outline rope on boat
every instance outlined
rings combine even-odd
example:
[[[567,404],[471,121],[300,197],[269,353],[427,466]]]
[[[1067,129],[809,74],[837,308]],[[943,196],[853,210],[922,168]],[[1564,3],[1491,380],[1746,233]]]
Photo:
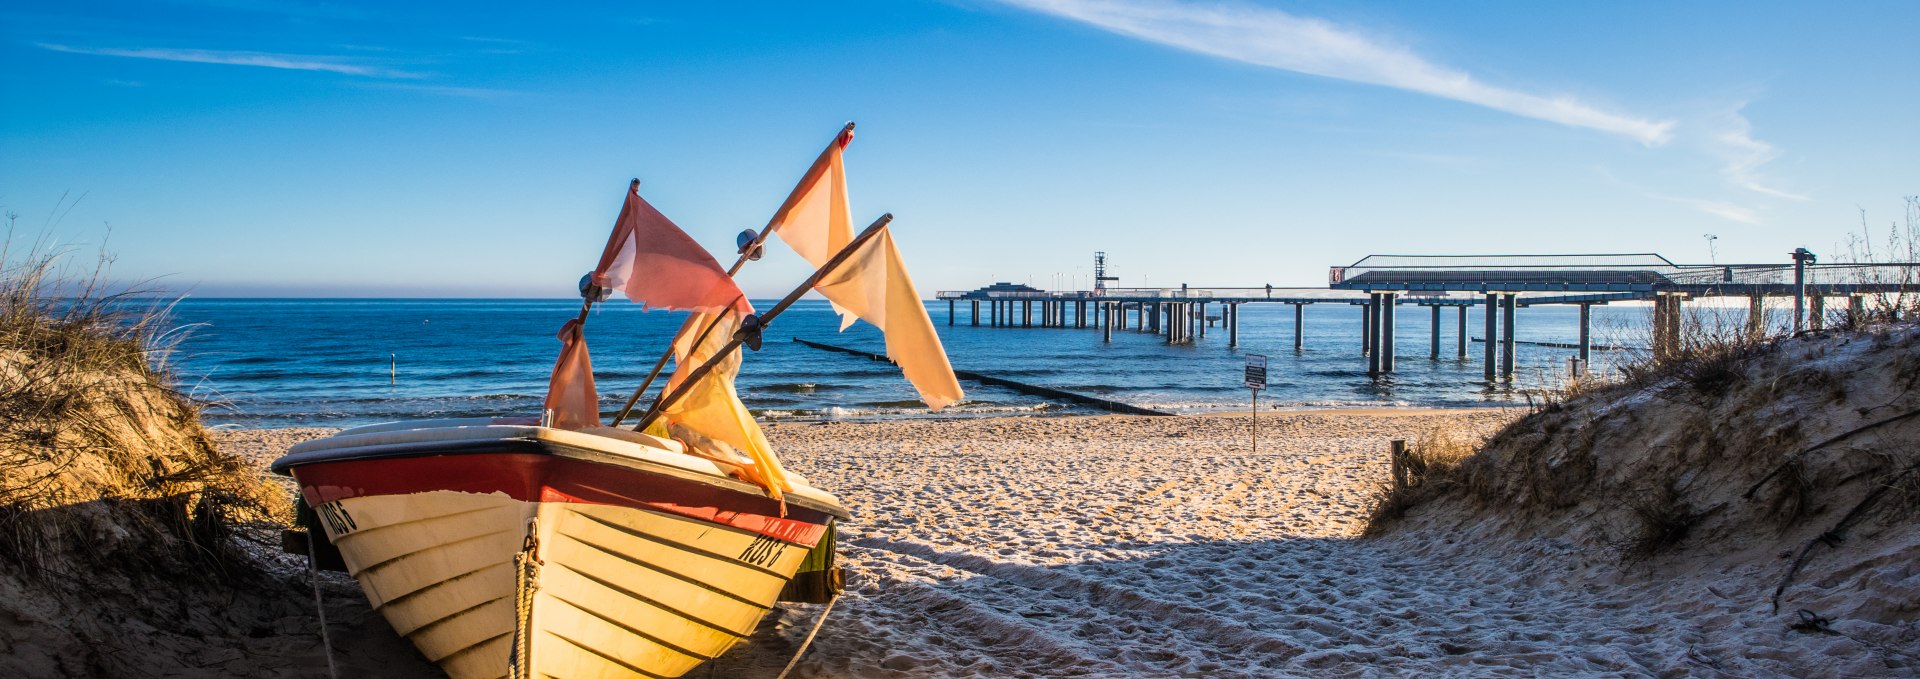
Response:
[[[516,621],[513,644],[509,659],[509,675],[514,679],[527,679],[531,678],[532,606],[534,597],[539,585],[539,572],[537,519],[528,522],[528,527],[522,550],[515,557],[516,567]]]
[[[818,633],[840,597],[837,595],[828,601],[824,609],[812,629],[805,638],[797,651],[780,673],[775,679],[785,679],[789,673],[794,669]]]
[[[320,629],[320,634],[323,644],[323,651],[326,658],[329,679],[339,679],[339,675],[335,664],[320,586],[318,580],[317,551],[310,536],[307,551],[309,571]],[[317,525],[313,530],[321,530]]]

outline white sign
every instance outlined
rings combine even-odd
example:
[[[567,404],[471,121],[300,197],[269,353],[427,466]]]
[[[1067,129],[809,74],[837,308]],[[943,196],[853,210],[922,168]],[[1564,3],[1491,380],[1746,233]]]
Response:
[[[1246,359],[1245,372],[1245,383],[1247,387],[1256,390],[1264,390],[1267,386],[1267,358],[1263,355],[1248,354]]]

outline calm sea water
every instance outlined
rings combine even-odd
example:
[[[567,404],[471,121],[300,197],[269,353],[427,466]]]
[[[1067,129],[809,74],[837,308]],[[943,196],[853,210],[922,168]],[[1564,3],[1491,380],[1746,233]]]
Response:
[[[175,321],[191,327],[174,358],[183,389],[216,406],[207,413],[211,422],[248,426],[340,426],[410,418],[537,414],[559,343],[554,333],[579,310],[576,300],[187,299],[176,306]],[[1184,411],[1245,407],[1249,393],[1241,384],[1245,353],[1268,355],[1270,387],[1261,404],[1283,407],[1412,405],[1463,406],[1525,402],[1522,389],[1555,382],[1572,350],[1522,345],[1513,387],[1484,383],[1478,343],[1469,345],[1469,359],[1456,359],[1454,311],[1443,311],[1442,359],[1428,359],[1429,319],[1424,309],[1402,308],[1397,329],[1398,372],[1389,378],[1369,380],[1359,348],[1359,307],[1325,304],[1307,306],[1304,351],[1292,350],[1292,310],[1286,305],[1244,305],[1241,314],[1241,347],[1230,349],[1219,326],[1192,345],[1168,346],[1156,336],[1120,330],[1105,344],[1098,330],[972,327],[962,303],[957,324],[948,327],[944,301],[928,305],[955,367],[1161,409]],[[842,333],[825,302],[803,301],[774,321],[762,350],[748,356],[739,381],[743,400],[762,418],[870,418],[926,416],[924,408],[894,367],[848,355],[818,351],[789,341],[795,337],[882,353],[881,334],[862,322]],[[605,410],[615,411],[648,370],[685,315],[648,311],[617,299],[595,310],[586,329]],[[1072,411],[1039,398],[963,381],[969,400],[941,416]],[[1578,339],[1575,308],[1520,309],[1517,330],[1520,340],[1569,343]],[[1645,318],[1644,308],[1596,307],[1596,342],[1615,341]],[[1478,311],[1469,316],[1469,333],[1479,335]]]

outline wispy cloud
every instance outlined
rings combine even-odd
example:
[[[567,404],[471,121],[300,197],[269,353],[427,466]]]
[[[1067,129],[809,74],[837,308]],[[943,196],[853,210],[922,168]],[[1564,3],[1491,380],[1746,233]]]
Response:
[[[103,48],[79,47],[60,44],[36,43],[38,47],[53,51],[78,54],[195,63],[249,66],[291,70],[328,72],[356,76],[379,78],[422,78],[424,74],[395,70],[358,63],[339,57],[242,51],[160,48]]]
[[[1721,201],[1670,196],[1647,192],[1646,197],[1681,204],[1703,213],[1746,224],[1757,224],[1759,220],[1759,212],[1754,208]]]
[[[1119,34],[1187,50],[1265,67],[1402,89],[1483,106],[1517,115],[1624,136],[1654,147],[1671,141],[1675,123],[1606,111],[1570,97],[1541,95],[1481,83],[1467,73],[1433,64],[1407,49],[1321,20],[1295,16],[1275,9],[1241,5],[1202,5],[1170,0],[1000,0],[1008,4],[1085,23]]]
[[[1736,109],[1721,121],[1722,130],[1711,139],[1713,151],[1723,162],[1721,173],[1725,180],[1736,187],[1770,196],[1800,201],[1809,200],[1809,196],[1793,193],[1763,184],[1759,176],[1759,168],[1779,157],[1778,151],[1772,144],[1753,138],[1751,122]]]

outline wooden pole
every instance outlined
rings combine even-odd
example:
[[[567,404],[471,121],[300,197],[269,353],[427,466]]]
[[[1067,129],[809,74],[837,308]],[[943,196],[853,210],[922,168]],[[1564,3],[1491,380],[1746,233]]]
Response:
[[[890,213],[881,216],[767,312],[758,316],[760,330],[764,331],[771,321],[817,285],[819,281],[838,267],[863,245],[869,241],[894,219]],[[635,427],[634,431],[643,431],[667,409],[686,394],[690,387],[709,374],[718,362],[728,357],[744,343],[745,337],[736,335],[710,358],[697,367],[679,387],[655,400],[645,415]]]

